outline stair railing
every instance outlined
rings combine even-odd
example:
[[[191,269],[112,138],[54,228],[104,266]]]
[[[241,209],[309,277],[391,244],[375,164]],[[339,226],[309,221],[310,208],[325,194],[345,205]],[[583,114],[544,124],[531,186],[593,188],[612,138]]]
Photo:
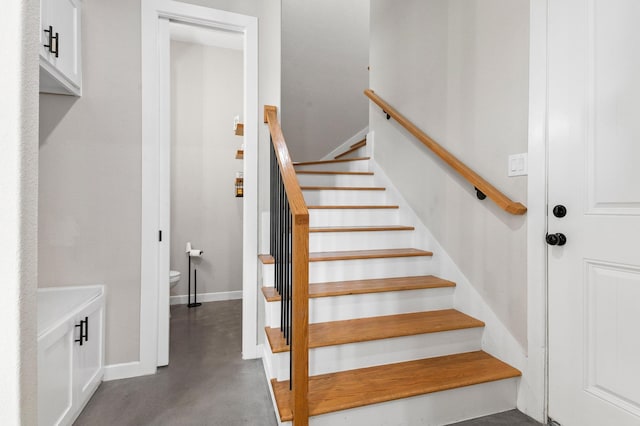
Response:
[[[275,287],[281,297],[281,330],[290,349],[290,367],[291,405],[293,413],[293,422],[295,426],[308,426],[308,316],[309,258],[309,214],[285,141],[277,116],[277,108],[273,106],[264,106],[264,121],[269,126],[271,141],[270,172],[270,253],[274,259],[275,279]]]
[[[478,199],[483,200],[487,197],[493,201],[502,209],[511,214],[518,215],[522,215],[526,213],[527,209],[522,203],[513,201],[440,145],[376,94],[370,89],[366,89],[364,92],[367,97],[382,109],[387,116],[387,119],[393,118],[410,133],[446,163],[450,166],[473,186],[476,191]]]

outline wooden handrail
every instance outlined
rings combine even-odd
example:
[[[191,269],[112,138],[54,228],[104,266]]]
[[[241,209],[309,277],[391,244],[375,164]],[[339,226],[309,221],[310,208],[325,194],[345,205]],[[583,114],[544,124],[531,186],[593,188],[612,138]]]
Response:
[[[308,304],[309,278],[309,214],[285,141],[277,116],[277,108],[273,106],[264,106],[264,122],[268,123],[272,142],[288,200],[292,218],[292,239],[294,249],[292,253],[292,277],[293,285],[291,350],[290,354],[292,363],[290,380],[292,385],[291,398],[291,405],[293,413],[293,425],[298,426],[308,426],[309,409],[308,404],[308,354],[309,350],[308,335],[309,308]]]
[[[364,92],[367,97],[380,107],[381,107],[388,117],[392,117],[410,133],[475,187],[478,192],[478,198],[483,199],[485,195],[493,201],[502,209],[509,213],[516,215],[522,215],[526,213],[527,209],[522,203],[513,201],[458,159],[421,130],[415,125],[376,94],[370,89],[366,89]]]

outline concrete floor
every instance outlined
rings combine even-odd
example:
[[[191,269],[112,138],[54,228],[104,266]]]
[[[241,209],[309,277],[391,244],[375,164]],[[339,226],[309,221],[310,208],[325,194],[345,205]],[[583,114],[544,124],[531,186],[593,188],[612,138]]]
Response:
[[[171,307],[171,331],[170,366],[159,369],[156,375],[106,382],[101,385],[74,425],[79,426],[138,426],[149,425],[194,426],[234,426],[238,425],[267,426],[277,425],[261,360],[242,361],[241,356],[241,300],[207,303],[193,310],[181,305]],[[541,425],[515,409],[507,412],[459,423],[455,426],[534,426]]]
[[[517,410],[513,410],[493,415],[479,418],[458,423],[454,426],[538,426],[543,425]]]
[[[205,303],[201,307],[189,309],[184,305],[171,306],[171,330],[170,365],[159,369],[156,375],[105,382],[98,389],[74,425],[79,426],[107,426],[177,425],[184,426],[277,425],[261,360],[242,361],[241,356],[241,327],[242,317],[241,300]]]

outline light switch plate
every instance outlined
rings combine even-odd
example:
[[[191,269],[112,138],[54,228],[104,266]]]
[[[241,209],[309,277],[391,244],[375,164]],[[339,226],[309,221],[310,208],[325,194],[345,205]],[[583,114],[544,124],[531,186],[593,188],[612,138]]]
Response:
[[[508,161],[508,177],[521,176],[528,175],[528,155],[529,154],[525,153],[510,155]]]

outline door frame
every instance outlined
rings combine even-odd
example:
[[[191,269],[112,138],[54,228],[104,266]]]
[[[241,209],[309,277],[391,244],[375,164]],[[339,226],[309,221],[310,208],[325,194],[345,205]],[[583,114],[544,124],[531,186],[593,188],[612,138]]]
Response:
[[[537,420],[546,424],[548,415],[548,302],[547,247],[544,237],[547,231],[548,175],[548,157],[547,70],[548,55],[547,46],[547,24],[548,0],[530,0],[529,98],[528,163],[527,260],[527,314],[528,356],[527,371],[523,372],[528,379],[526,387],[520,386],[518,407]]]
[[[168,335],[168,313],[169,297],[168,292],[160,291],[162,273],[167,272],[166,283],[168,287],[168,246],[165,238],[160,244],[158,240],[158,231],[162,230],[165,235],[169,234],[168,194],[162,194],[169,190],[167,183],[170,146],[169,121],[170,117],[169,80],[169,20],[211,28],[235,31],[244,34],[244,132],[245,153],[243,165],[245,192],[243,214],[243,303],[242,352],[244,360],[258,356],[257,345],[257,268],[255,260],[258,247],[258,192],[258,18],[170,0],[142,0],[142,203],[140,333],[140,359],[136,375],[155,373],[162,350],[158,343],[165,345],[162,335]]]

